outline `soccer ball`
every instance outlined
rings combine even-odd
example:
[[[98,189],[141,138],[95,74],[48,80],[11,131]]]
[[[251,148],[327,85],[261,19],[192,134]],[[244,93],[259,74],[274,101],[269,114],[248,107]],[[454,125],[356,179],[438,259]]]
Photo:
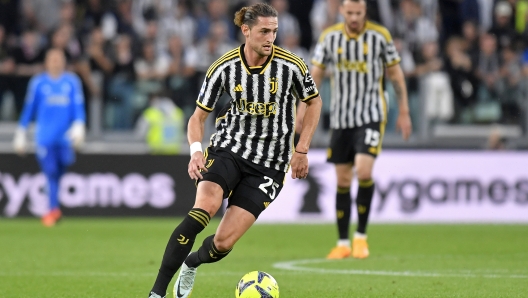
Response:
[[[252,271],[243,276],[238,283],[235,290],[235,298],[279,298],[279,289],[278,285],[276,281],[270,274],[260,271]]]

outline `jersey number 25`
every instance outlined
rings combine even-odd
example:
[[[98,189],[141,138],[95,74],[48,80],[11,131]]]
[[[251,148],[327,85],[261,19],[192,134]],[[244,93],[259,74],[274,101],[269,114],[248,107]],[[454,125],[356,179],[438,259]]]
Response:
[[[267,180],[267,182],[260,184],[259,187],[261,190],[271,198],[271,200],[274,200],[276,195],[276,191],[279,186],[279,184],[275,182],[274,181],[272,178],[266,176],[262,177],[266,180]]]

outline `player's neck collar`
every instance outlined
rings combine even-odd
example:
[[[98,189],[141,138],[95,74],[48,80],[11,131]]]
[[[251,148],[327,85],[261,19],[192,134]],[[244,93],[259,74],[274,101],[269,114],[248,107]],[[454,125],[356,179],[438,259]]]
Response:
[[[57,81],[61,79],[64,73],[64,72],[56,74],[53,74],[53,76],[50,72],[46,71],[45,74],[47,78],[51,81]]]
[[[270,63],[274,55],[275,51],[275,50],[274,46],[273,46],[271,55],[268,56],[266,60],[262,65],[256,66],[249,66],[249,65],[244,54],[244,52],[245,44],[242,44],[239,48],[239,53],[242,63],[242,64],[248,73],[249,74],[262,74]]]
[[[344,34],[347,38],[347,40],[354,39],[356,39],[362,35],[367,29],[369,21],[367,20],[365,20],[364,24],[361,30],[357,33],[350,32],[347,30],[347,26],[346,23],[343,23],[343,32]]]

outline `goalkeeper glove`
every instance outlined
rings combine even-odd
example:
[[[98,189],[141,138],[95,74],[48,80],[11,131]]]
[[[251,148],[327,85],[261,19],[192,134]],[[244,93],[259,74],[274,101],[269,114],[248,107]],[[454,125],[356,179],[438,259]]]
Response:
[[[24,155],[26,151],[27,144],[26,133],[26,129],[22,127],[18,127],[15,132],[14,138],[13,141],[13,146],[16,153],[20,155]]]
[[[83,145],[85,138],[85,128],[84,123],[79,121],[75,121],[72,125],[68,132],[68,135],[73,144],[74,148],[78,149]]]

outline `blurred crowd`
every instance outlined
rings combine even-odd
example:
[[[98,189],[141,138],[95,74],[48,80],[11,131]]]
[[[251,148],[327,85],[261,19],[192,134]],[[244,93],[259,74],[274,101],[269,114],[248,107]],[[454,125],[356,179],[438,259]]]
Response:
[[[101,98],[103,102],[103,128],[113,130],[131,130],[154,94],[170,99],[188,118],[195,107],[194,103],[205,72],[212,62],[243,41],[232,20],[235,11],[244,6],[260,1],[242,0],[1,0],[0,5],[0,107],[12,106],[9,113],[2,107],[2,119],[16,119],[22,107],[28,82],[31,76],[42,71],[43,54],[50,47],[63,48],[68,60],[68,69],[81,76],[88,106],[92,98]],[[390,30],[402,58],[401,62],[408,84],[412,117],[415,123],[425,119],[433,123],[492,123],[523,124],[528,101],[528,0],[367,0],[369,18],[382,24]],[[340,0],[269,0],[279,13],[279,30],[276,43],[310,61],[310,53],[321,32],[327,27],[342,20],[339,14]],[[322,97],[328,99],[329,86],[321,86]],[[397,105],[392,100],[390,113],[397,113]]]

